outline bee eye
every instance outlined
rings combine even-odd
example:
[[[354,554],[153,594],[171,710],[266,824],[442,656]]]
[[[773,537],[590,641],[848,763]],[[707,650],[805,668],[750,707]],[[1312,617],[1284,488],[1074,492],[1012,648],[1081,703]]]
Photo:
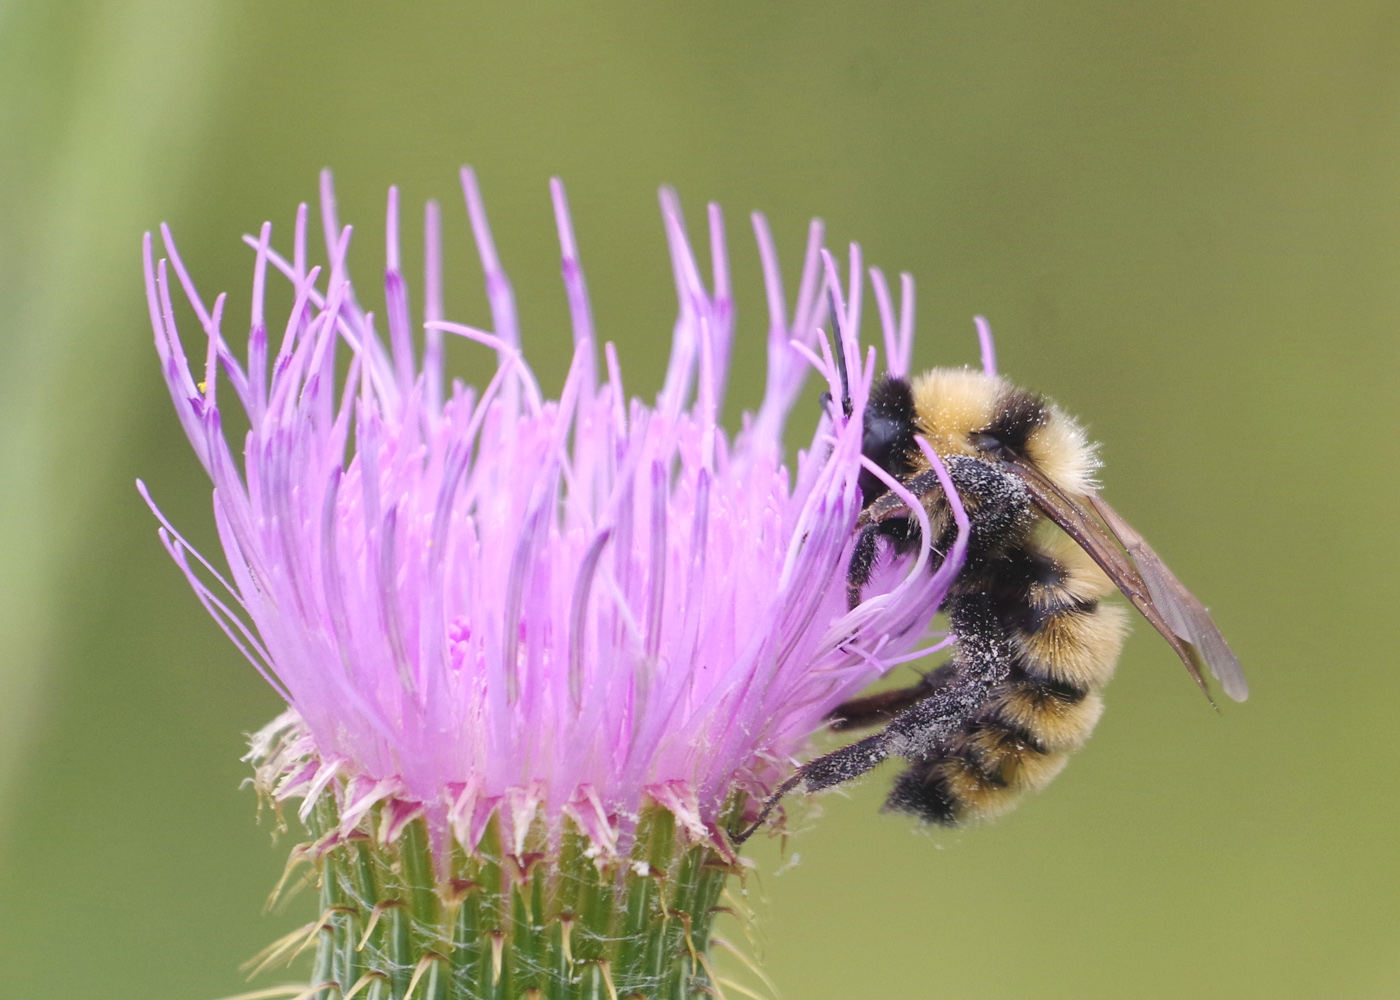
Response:
[[[981,431],[976,431],[969,435],[970,443],[981,452],[996,453],[1006,450],[1004,444],[996,435]]]

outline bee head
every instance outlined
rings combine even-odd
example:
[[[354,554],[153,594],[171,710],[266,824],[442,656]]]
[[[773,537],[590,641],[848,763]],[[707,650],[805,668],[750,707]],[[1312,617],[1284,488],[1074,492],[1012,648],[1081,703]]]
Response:
[[[967,368],[930,370],[913,381],[912,389],[918,430],[939,455],[965,455],[991,460],[1015,458],[1031,462],[1066,494],[1082,495],[1094,489],[1094,473],[1099,465],[1094,445],[1089,443],[1082,427],[1052,402],[997,377]]]

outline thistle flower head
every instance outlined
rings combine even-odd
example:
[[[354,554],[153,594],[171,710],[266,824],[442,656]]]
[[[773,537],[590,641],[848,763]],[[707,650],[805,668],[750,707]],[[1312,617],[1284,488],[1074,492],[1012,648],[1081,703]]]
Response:
[[[240,351],[224,335],[226,296],[204,304],[164,227],[165,260],[145,245],[147,294],[159,357],[180,421],[214,485],[214,513],[228,568],[221,574],[162,519],[161,539],[207,609],[291,708],[259,737],[264,779],[279,798],[334,796],[342,832],[356,828],[374,808],[388,840],[420,815],[437,843],[450,836],[470,852],[492,818],[518,854],[532,825],[570,819],[607,853],[648,800],[668,808],[695,839],[717,838],[716,819],[733,789],[762,791],[782,779],[823,716],[918,647],[958,565],[952,557],[931,573],[928,546],[883,565],[858,608],[848,610],[844,579],[860,497],[862,417],[878,354],[858,347],[864,268],[854,245],[844,283],[812,223],[795,305],[789,314],[773,241],[762,215],[753,216],[769,303],[768,370],[763,402],[731,437],[719,424],[736,324],[720,209],[708,207],[710,263],[701,271],[674,193],[662,191],[662,213],[679,302],[665,382],[651,403],[627,394],[612,344],[598,345],[562,186],[552,187],[572,329],[572,361],[559,400],[546,399],[523,357],[511,284],[501,269],[473,174],[464,169],[462,181],[491,311],[489,332],[443,318],[439,210],[427,205],[424,289],[412,296],[400,268],[397,192],[390,190],[383,316],[365,310],[349,277],[350,227],[340,227],[328,176],[320,194],[326,265],[309,264],[306,205],[299,209],[290,257],[273,249],[270,224],[255,239],[250,335]],[[829,405],[792,471],[784,462],[784,423],[812,369],[851,410]],[[898,311],[879,272],[872,270],[888,369],[907,371],[912,339],[912,283],[906,278]],[[464,337],[495,352],[495,366],[475,385],[446,379],[445,337]],[[191,305],[205,339],[195,372],[175,326],[175,286]],[[264,311],[267,280],[289,281],[295,302],[289,316],[270,330]],[[223,411],[232,399],[247,416],[242,453],[225,433]],[[836,302],[835,337],[823,335],[828,301]]]

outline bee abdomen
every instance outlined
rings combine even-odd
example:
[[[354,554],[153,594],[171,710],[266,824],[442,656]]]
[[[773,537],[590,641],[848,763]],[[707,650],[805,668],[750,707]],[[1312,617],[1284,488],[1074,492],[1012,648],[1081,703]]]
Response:
[[[1079,692],[1024,675],[999,686],[978,718],[966,723],[942,745],[912,766],[898,779],[889,801],[890,807],[915,813],[932,822],[953,826],[993,818],[1012,809],[1024,793],[1045,788],[1066,765],[1070,754],[1084,745],[1103,711],[1102,699],[1094,692]]]
[[[1100,605],[1097,600],[1073,600],[1051,609],[1032,609],[1014,635],[1019,661],[1030,676],[1088,691],[1097,690],[1106,684],[1111,677],[1120,654],[1126,629],[1127,613],[1120,606]]]
[[[1053,779],[1092,732],[1104,708],[1098,692],[1110,678],[1121,650],[1126,624],[1125,610],[1098,602],[1098,588],[1071,556],[1068,565],[1056,561],[1047,573],[1027,588],[1025,599],[1008,603],[1005,613],[1013,659],[1006,681],[996,686],[979,710],[941,743],[917,761],[897,780],[888,805],[915,813],[932,822],[951,825],[992,818],[1010,810],[1025,792],[1041,789]]]
[[[1082,746],[1092,732],[1103,710],[1103,701],[1097,693],[1080,691],[1068,686],[1023,677],[1020,681],[1007,684],[994,695],[987,709],[1007,725],[1015,726],[1032,735],[1046,752],[1070,752]]]
[[[912,764],[896,781],[887,802],[887,807],[917,814],[926,821],[956,827],[975,818],[990,818],[1012,809],[1022,792],[987,771],[971,755],[940,755]]]
[[[991,717],[965,725],[946,745],[905,772],[897,782],[890,799],[891,806],[916,813],[933,822],[951,826],[995,817],[1013,809],[1023,793],[1045,787],[1067,763],[1069,750],[1076,748],[1088,734],[1086,730],[1074,745],[1053,749],[1037,738],[1032,729],[1014,726],[1000,717]]]

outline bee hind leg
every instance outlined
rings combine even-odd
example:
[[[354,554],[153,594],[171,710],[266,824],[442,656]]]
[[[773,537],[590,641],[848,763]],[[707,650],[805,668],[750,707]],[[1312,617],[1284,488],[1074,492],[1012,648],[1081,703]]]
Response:
[[[808,793],[820,791],[862,776],[892,756],[901,756],[911,761],[911,770],[917,769],[917,760],[922,757],[955,727],[985,696],[988,678],[959,676],[954,665],[950,664],[931,673],[917,685],[898,694],[905,694],[917,690],[921,692],[911,705],[898,712],[885,728],[863,739],[808,761],[770,795],[757,818],[749,827],[732,836],[735,846],[742,844],[764,823],[783,797],[800,786]]]
[[[730,836],[736,846],[741,845],[764,823],[783,797],[800,785],[808,792],[819,791],[854,779],[866,773],[887,759],[889,751],[883,731],[812,760],[801,767],[769,796],[758,816],[747,828]]]

